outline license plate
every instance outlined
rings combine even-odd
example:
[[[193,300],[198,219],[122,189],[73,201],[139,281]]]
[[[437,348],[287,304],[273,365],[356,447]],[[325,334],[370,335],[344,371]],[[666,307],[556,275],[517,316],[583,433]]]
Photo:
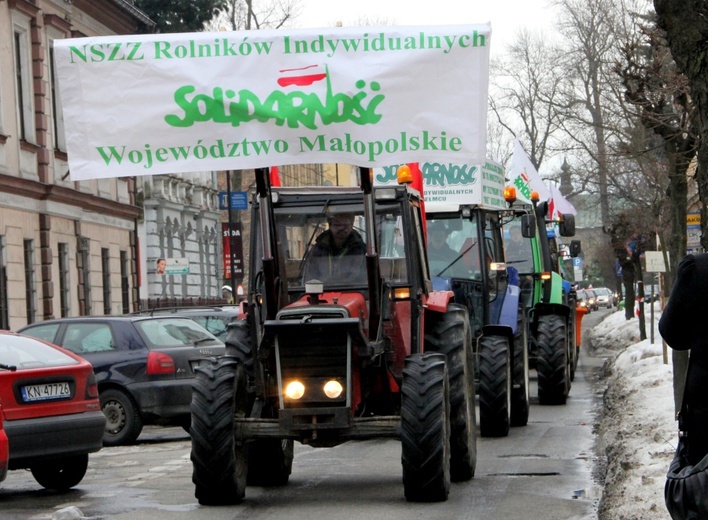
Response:
[[[24,402],[32,402],[67,398],[71,396],[70,387],[68,382],[56,382],[52,383],[49,383],[33,385],[29,385],[21,387],[21,393]]]

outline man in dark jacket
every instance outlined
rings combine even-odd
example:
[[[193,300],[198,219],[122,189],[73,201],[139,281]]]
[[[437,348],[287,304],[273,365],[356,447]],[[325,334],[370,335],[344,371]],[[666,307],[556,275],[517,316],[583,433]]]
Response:
[[[328,219],[329,229],[320,234],[309,254],[305,270],[304,282],[316,279],[326,284],[332,283],[361,285],[366,283],[366,266],[365,262],[366,246],[360,234],[353,227],[355,216],[351,214],[342,214],[333,216]]]
[[[676,350],[690,350],[690,367],[686,382],[685,396],[687,411],[683,420],[683,426],[687,433],[688,459],[691,464],[697,464],[708,452],[708,332],[705,327],[704,322],[708,313],[708,253],[696,255],[688,255],[678,264],[676,280],[666,307],[659,322],[659,331],[670,347]]]

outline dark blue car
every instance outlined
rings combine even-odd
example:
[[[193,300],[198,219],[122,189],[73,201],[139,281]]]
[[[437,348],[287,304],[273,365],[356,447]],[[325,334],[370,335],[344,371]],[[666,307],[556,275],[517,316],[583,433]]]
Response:
[[[144,425],[182,426],[188,432],[190,423],[191,384],[194,377],[194,369],[204,358],[224,354],[224,344],[213,335],[190,319],[176,317],[127,316],[102,316],[53,319],[24,327],[18,332],[56,344],[81,356],[93,365],[98,383],[101,408],[107,419],[103,445],[112,446],[132,443],[138,438]]]

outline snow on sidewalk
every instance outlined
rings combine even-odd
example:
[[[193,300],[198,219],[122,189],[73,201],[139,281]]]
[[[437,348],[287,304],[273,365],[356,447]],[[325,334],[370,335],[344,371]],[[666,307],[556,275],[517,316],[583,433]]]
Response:
[[[659,316],[658,303],[656,303],[654,321],[654,345],[648,339],[640,342],[638,319],[626,320],[623,311],[614,312],[589,332],[582,345],[596,356],[607,357],[606,370],[607,387],[604,398],[604,412],[600,420],[598,433],[600,449],[604,449],[608,461],[603,498],[599,513],[600,520],[671,519],[665,507],[663,491],[666,473],[674,454],[677,439],[672,386],[671,350],[667,346],[669,364],[664,364],[662,340],[657,327]],[[649,308],[645,305],[647,335],[651,338]]]

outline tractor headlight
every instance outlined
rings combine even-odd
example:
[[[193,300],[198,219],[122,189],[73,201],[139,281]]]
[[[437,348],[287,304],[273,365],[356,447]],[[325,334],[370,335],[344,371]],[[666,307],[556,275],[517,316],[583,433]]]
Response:
[[[286,397],[292,400],[298,400],[302,398],[305,392],[305,387],[303,383],[299,381],[292,381],[287,384],[284,392]]]
[[[343,386],[339,381],[331,380],[326,382],[323,388],[324,393],[328,398],[335,399],[341,396],[343,391]]]

